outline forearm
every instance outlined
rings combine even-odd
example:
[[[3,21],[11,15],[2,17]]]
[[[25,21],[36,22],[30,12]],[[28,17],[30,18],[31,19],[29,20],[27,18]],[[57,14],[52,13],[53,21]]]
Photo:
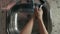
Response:
[[[29,22],[28,21],[28,25],[27,23],[26,25],[23,29],[20,34],[31,34],[33,26],[33,22],[34,18],[31,18]]]
[[[38,18],[38,20],[39,24],[38,22],[40,34],[48,34],[48,33],[45,26],[42,18]]]

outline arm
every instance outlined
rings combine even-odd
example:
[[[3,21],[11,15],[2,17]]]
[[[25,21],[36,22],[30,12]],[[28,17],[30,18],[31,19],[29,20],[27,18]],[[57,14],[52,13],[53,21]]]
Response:
[[[20,34],[31,34],[33,26],[34,17],[32,17],[23,29]]]
[[[38,20],[38,23],[40,34],[48,34],[48,33],[45,26],[42,18],[43,14],[43,12],[41,8],[38,9],[37,7],[35,10],[36,13],[35,13]]]
[[[48,34],[48,33],[45,26],[43,21],[42,18],[38,18],[38,20],[39,24],[38,22],[39,29],[41,34]]]

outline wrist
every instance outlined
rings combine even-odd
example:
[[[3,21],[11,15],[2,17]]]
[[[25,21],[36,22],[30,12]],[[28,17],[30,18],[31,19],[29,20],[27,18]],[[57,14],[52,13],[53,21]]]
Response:
[[[42,20],[44,18],[41,17],[39,17],[37,18]]]

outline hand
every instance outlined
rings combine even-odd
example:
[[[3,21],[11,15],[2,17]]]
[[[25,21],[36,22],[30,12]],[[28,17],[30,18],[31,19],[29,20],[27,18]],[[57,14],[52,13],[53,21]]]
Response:
[[[36,17],[39,19],[40,17],[41,19],[43,15],[43,11],[42,8],[35,7],[37,8],[34,9],[35,13],[34,11]]]

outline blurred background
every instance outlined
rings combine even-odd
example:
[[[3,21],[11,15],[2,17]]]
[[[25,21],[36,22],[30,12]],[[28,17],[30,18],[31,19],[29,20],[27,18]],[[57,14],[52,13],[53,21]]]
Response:
[[[60,0],[46,0],[49,2],[51,9],[50,10],[52,21],[52,29],[53,27],[52,32],[51,34],[60,34]]]

